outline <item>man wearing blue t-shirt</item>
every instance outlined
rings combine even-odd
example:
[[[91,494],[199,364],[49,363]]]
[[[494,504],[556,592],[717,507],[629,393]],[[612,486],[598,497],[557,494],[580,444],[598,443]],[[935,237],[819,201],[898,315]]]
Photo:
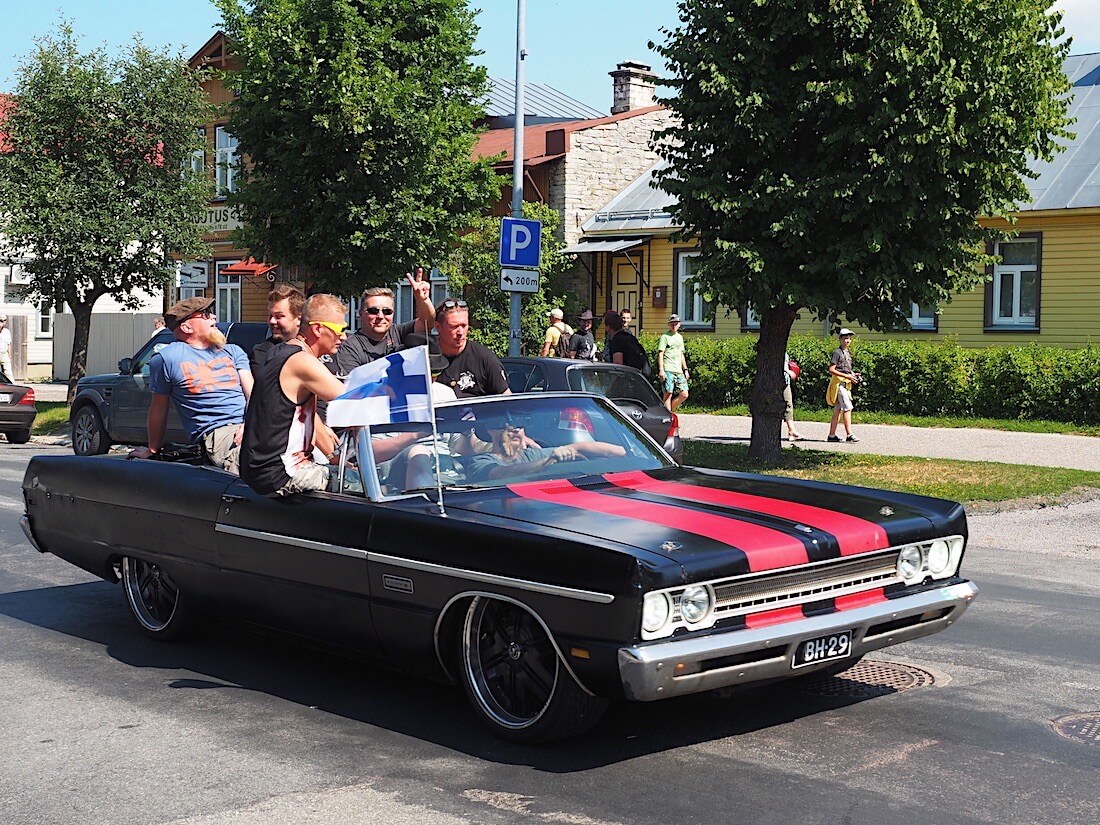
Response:
[[[247,356],[239,346],[226,343],[225,337],[217,327],[212,298],[190,298],[174,304],[165,314],[165,323],[178,340],[162,348],[150,361],[149,385],[152,395],[148,416],[148,449],[131,452],[131,457],[147,457],[157,452],[163,444],[170,397],[175,404],[183,426],[189,434],[192,444],[199,444],[210,464],[237,474],[245,407],[252,388],[253,381]]]

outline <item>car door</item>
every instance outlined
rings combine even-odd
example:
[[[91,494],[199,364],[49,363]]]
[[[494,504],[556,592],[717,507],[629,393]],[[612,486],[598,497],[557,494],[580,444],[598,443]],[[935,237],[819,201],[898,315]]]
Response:
[[[309,637],[340,647],[374,653],[377,643],[370,607],[367,544],[375,504],[362,497],[348,494],[308,493],[279,498],[258,495],[239,479],[225,491],[216,524],[218,561],[222,575],[219,596],[223,607],[250,622]]]
[[[109,428],[114,440],[126,443],[145,444],[147,439],[147,416],[151,398],[149,387],[149,364],[155,353],[175,339],[169,331],[163,331],[147,342],[130,361],[130,370],[119,374],[112,382],[113,388],[110,398]],[[184,431],[174,404],[170,404],[167,423],[166,441],[184,443],[189,441],[189,435]]]

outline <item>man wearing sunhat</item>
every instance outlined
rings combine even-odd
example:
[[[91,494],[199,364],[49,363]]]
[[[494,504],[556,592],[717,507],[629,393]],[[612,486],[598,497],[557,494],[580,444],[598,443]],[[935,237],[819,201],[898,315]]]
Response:
[[[147,421],[148,436],[146,448],[134,450],[130,457],[145,458],[158,452],[163,445],[170,399],[174,402],[182,423],[193,444],[199,444],[207,461],[214,466],[237,474],[245,407],[254,383],[247,356],[239,346],[228,343],[218,327],[213,298],[194,297],[177,302],[164,315],[165,324],[177,340],[161,349],[150,361],[149,385],[152,395]]]
[[[860,373],[854,372],[852,358],[849,347],[854,336],[853,331],[848,328],[842,328],[839,332],[839,347],[832,353],[828,370],[830,377],[830,383],[827,389],[827,402],[834,406],[827,441],[840,443],[841,439],[837,434],[838,425],[842,422],[846,435],[845,441],[854,443],[860,440],[851,432],[851,414],[854,407],[850,389],[862,379]]]
[[[569,357],[579,360],[592,361],[597,361],[597,350],[593,332],[594,317],[590,309],[585,309],[578,317],[578,330],[570,337],[568,348]]]

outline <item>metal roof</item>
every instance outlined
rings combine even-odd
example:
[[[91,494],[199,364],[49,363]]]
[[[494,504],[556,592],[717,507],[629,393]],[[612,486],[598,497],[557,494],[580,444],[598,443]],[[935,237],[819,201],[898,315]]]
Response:
[[[621,233],[669,231],[681,228],[673,219],[667,208],[676,202],[673,196],[655,186],[653,177],[656,170],[666,168],[669,164],[663,160],[658,162],[634,181],[581,226],[583,233]]]
[[[608,114],[569,97],[560,91],[544,84],[525,83],[525,98],[524,105],[526,117],[549,118],[563,120],[602,118]],[[515,112],[515,84],[513,80],[490,77],[489,82],[489,91],[485,102],[486,114],[491,117],[504,117],[513,116]]]
[[[1100,206],[1100,53],[1068,57],[1063,68],[1073,85],[1068,113],[1077,120],[1069,129],[1076,134],[1076,139],[1065,144],[1067,148],[1050,162],[1034,161],[1030,168],[1040,176],[1027,182],[1032,198],[1030,203],[1020,205],[1020,212],[1057,209],[1068,209]]]

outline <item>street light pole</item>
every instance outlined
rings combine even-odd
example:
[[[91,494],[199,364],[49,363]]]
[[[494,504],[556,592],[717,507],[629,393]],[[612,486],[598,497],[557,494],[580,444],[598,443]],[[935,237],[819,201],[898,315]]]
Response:
[[[512,213],[514,218],[522,218],[524,166],[524,61],[526,56],[525,43],[525,0],[517,0],[516,67],[513,160],[513,186]],[[510,319],[509,356],[520,356],[522,299],[520,292],[510,292]]]

